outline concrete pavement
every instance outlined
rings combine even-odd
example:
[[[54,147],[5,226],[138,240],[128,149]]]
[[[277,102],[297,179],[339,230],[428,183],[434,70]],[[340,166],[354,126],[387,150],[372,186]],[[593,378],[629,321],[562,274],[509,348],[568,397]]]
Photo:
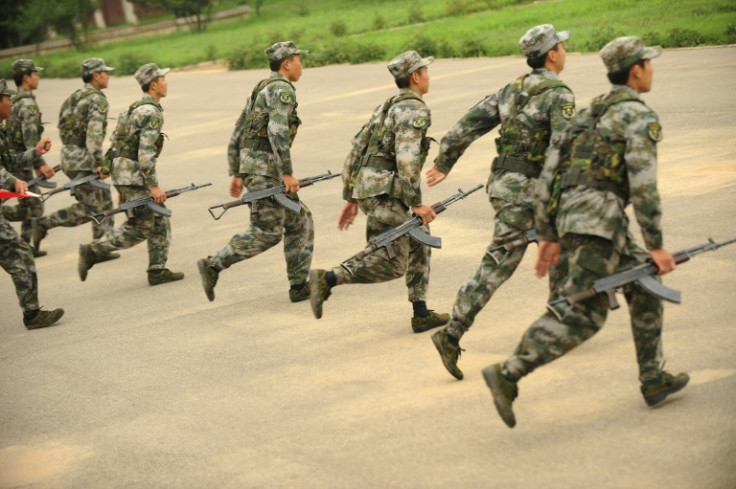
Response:
[[[733,333],[736,245],[699,256],[664,278],[665,284],[683,291],[683,305],[666,304],[664,346],[668,370],[690,372],[690,386],[657,409],[646,408],[638,389],[636,361],[625,308],[611,313],[606,327],[585,345],[524,379],[514,406],[519,425],[511,431],[499,419],[479,370],[510,355],[524,329],[544,310],[546,283],[533,278],[534,246],[515,275],[497,293],[462,341],[464,381],[457,382],[444,370],[428,334],[411,334],[404,282],[337,288],[325,305],[324,318],[315,321],[307,303],[289,304],[281,246],[222,272],[212,304],[204,297],[195,261],[217,250],[248,223],[245,207],[230,210],[221,221],[211,220],[206,207],[232,199],[227,194],[226,146],[235,121],[253,86],[267,70],[242,72],[170,72],[168,97],[163,100],[167,141],[160,161],[159,178],[165,189],[212,181],[213,186],[171,199],[173,238],[169,266],[188,274],[184,281],[150,288],[146,281],[147,252],[144,244],[122,252],[122,259],[94,266],[83,284],[76,273],[78,244],[92,239],[89,226],[52,230],[41,246],[50,254],[37,260],[42,305],[67,309],[58,327],[26,332],[8,275],[0,279],[0,488],[395,488],[486,487],[728,489],[736,487],[736,337]],[[654,62],[654,89],[644,100],[658,112],[663,128],[659,174],[664,210],[665,246],[671,251],[736,236],[736,94],[736,47],[668,50]],[[376,105],[396,91],[384,64],[308,68],[296,86],[302,125],[293,150],[297,178],[340,169],[351,139]],[[434,252],[429,307],[449,312],[460,284],[474,271],[492,235],[492,210],[480,191],[450,208],[432,224],[433,234],[443,237],[443,248]],[[439,61],[430,66],[431,88],[426,100],[434,113],[430,134],[438,140],[471,105],[528,69],[520,57]],[[314,267],[334,266],[364,246],[363,216],[348,232],[338,232],[336,222],[342,203],[338,179],[303,189],[299,194],[314,212],[316,231]],[[424,192],[428,204],[487,180],[495,131],[473,144],[444,183]],[[579,108],[609,88],[598,56],[570,54],[562,78],[575,91]],[[54,147],[46,160],[57,164],[60,146],[55,125],[61,101],[82,81],[42,79],[37,95]],[[141,94],[132,77],[114,77],[107,92],[113,118]],[[66,194],[48,200],[49,211],[73,203]]]

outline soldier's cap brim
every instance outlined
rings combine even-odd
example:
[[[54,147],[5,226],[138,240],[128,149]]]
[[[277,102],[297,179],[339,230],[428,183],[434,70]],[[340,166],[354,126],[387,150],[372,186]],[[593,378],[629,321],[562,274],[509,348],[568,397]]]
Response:
[[[559,31],[561,32],[557,32],[557,42],[566,42],[571,36],[571,35],[570,31]]]
[[[650,59],[655,58],[661,55],[663,50],[661,46],[645,46],[641,58],[644,59]]]

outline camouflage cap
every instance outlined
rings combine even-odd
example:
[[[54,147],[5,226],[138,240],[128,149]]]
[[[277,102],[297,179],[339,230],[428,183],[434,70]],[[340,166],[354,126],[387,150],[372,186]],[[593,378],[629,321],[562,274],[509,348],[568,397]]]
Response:
[[[529,29],[521,38],[519,42],[520,49],[526,57],[531,58],[539,57],[544,55],[554,47],[558,43],[567,41],[570,37],[570,31],[565,31],[557,32],[552,24],[543,24]]]
[[[301,55],[310,53],[308,52],[310,51],[297,49],[295,43],[291,41],[286,41],[282,42],[276,42],[265,50],[264,50],[269,62],[274,62],[282,60],[289,56],[296,54]]]
[[[166,68],[162,69],[158,67],[158,65],[154,63],[150,63],[140,66],[134,75],[134,76],[140,85],[143,86],[154,81],[158,78],[166,75],[170,70],[170,68]]]
[[[662,48],[658,46],[649,47],[645,46],[640,38],[636,36],[626,36],[617,38],[605,45],[599,53],[609,73],[613,73],[625,70],[641,60],[650,59],[657,57],[662,53]]]
[[[80,66],[81,66],[82,76],[85,77],[97,72],[106,71],[108,72],[114,70],[115,68],[107,66],[102,58],[88,58],[83,61]]]
[[[42,71],[44,68],[35,65],[33,61],[29,59],[18,59],[12,63],[13,72],[26,74],[36,71]]]
[[[406,78],[420,68],[427,66],[433,62],[435,58],[431,56],[424,58],[422,58],[418,52],[413,50],[402,53],[391,60],[388,64],[388,68],[395,79],[399,79]]]
[[[15,95],[16,91],[9,88],[5,80],[0,80],[0,95],[4,95],[9,96]]]

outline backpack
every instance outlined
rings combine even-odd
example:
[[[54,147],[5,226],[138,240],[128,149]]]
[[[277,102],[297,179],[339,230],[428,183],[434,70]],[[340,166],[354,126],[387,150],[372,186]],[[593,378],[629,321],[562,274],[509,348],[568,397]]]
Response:
[[[73,144],[79,146],[83,146],[86,138],[87,120],[75,114],[75,110],[79,102],[96,91],[94,88],[84,88],[76,91],[65,100],[60,109],[57,128],[58,127],[61,141],[65,145]]]

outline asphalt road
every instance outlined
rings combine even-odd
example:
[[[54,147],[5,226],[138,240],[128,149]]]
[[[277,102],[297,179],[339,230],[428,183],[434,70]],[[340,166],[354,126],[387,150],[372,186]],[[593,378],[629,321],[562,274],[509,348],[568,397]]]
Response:
[[[215,252],[248,223],[248,210],[240,207],[214,222],[205,209],[228,200],[225,148],[234,123],[253,85],[268,72],[260,72],[182,71],[169,73],[169,96],[163,100],[168,139],[157,170],[164,189],[212,181],[212,186],[171,200],[173,236],[169,266],[188,275],[180,282],[150,288],[146,281],[147,252],[144,244],[125,251],[119,260],[95,266],[83,284],[76,275],[78,244],[91,240],[90,226],[52,230],[43,245],[49,256],[37,260],[41,302],[47,308],[64,307],[67,313],[57,327],[27,332],[7,274],[0,281],[0,488],[446,488],[482,488],[731,489],[736,487],[736,336],[733,329],[736,297],[736,245],[699,256],[664,278],[665,284],[683,291],[682,305],[666,304],[664,346],[668,371],[691,373],[690,386],[657,409],[647,408],[639,392],[634,351],[625,310],[613,311],[605,328],[587,344],[522,380],[514,407],[519,425],[510,431],[496,413],[479,369],[510,355],[524,329],[544,310],[546,284],[532,275],[533,246],[515,276],[500,289],[462,341],[464,381],[455,381],[443,368],[428,334],[412,334],[403,280],[378,285],[339,287],[325,304],[325,317],[315,321],[307,303],[290,304],[281,246],[222,272],[212,304],[203,296],[195,260]],[[658,113],[664,129],[659,174],[664,210],[665,246],[671,251],[736,236],[736,94],[736,47],[665,51],[655,62],[654,90],[644,98]],[[302,127],[293,149],[297,178],[340,169],[351,138],[377,104],[396,91],[384,64],[307,68],[297,86]],[[443,213],[431,227],[444,243],[433,255],[429,307],[449,312],[460,284],[474,271],[492,234],[492,209],[480,191]],[[521,57],[439,61],[430,66],[431,88],[426,100],[434,113],[430,135],[439,139],[472,104],[527,70]],[[334,266],[363,247],[363,217],[347,233],[336,230],[336,219],[342,204],[338,179],[303,189],[299,194],[313,211],[316,228],[315,267]],[[474,143],[445,182],[424,192],[426,204],[486,181],[494,152],[492,133]],[[562,77],[574,91],[580,108],[609,87],[597,55],[569,55]],[[61,101],[82,81],[42,79],[37,95],[54,146],[47,161],[58,163],[60,147],[55,126]],[[132,77],[114,77],[107,92],[113,117],[141,94]],[[71,197],[59,194],[47,202],[50,211],[72,204]]]

